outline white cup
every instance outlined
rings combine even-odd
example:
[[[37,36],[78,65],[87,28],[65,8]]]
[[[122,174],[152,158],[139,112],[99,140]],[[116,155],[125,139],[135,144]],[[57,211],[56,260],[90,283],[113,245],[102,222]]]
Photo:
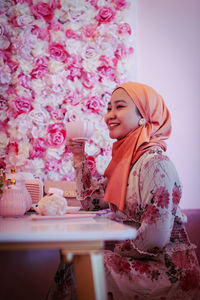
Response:
[[[90,139],[93,133],[93,124],[90,122],[86,120],[75,120],[77,121],[68,122],[65,126],[67,134],[67,138],[70,138],[75,140],[79,139],[82,140],[86,140]]]

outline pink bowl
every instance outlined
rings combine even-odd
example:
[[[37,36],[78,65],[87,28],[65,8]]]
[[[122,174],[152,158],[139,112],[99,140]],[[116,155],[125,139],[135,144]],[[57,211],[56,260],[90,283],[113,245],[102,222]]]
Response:
[[[93,125],[89,121],[83,120],[76,120],[78,121],[73,121],[66,124],[65,126],[67,133],[67,138],[77,139],[81,139],[85,140],[90,139],[93,133]]]

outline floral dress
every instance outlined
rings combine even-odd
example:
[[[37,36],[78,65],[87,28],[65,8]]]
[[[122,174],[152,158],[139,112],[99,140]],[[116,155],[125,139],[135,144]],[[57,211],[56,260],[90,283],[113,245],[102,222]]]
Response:
[[[151,300],[200,300],[200,270],[195,251],[195,246],[191,244],[187,235],[184,224],[186,217],[180,212],[179,203],[181,196],[181,185],[176,170],[174,166],[167,156],[163,155],[162,150],[155,148],[143,154],[140,158],[130,169],[127,191],[125,209],[123,212],[111,203],[110,207],[112,212],[110,215],[111,218],[137,228],[138,233],[136,239],[119,242],[107,243],[104,253],[104,263],[107,287],[107,291],[111,294],[114,300],[132,299],[142,300],[146,299]],[[91,174],[86,162],[81,162],[76,168],[77,194],[82,206],[86,210],[96,210],[107,208],[108,204],[103,200],[107,182],[106,178],[100,177],[96,179],[92,178]]]

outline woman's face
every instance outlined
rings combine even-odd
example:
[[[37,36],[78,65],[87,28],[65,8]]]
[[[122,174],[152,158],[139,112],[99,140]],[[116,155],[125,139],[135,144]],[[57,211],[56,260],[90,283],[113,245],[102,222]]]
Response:
[[[124,89],[120,88],[113,92],[113,93],[111,97],[111,101],[108,103],[108,107],[107,112],[105,116],[105,121],[109,130],[109,134],[112,139],[116,139],[119,140],[125,137],[129,132],[138,127],[138,121],[139,121],[141,117],[138,113],[136,109],[136,106],[130,97],[126,92]]]

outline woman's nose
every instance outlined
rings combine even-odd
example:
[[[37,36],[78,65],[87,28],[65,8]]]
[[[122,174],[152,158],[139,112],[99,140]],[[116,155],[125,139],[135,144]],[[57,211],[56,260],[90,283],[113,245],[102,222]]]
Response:
[[[115,114],[114,110],[110,110],[108,113],[108,118],[115,118]]]

